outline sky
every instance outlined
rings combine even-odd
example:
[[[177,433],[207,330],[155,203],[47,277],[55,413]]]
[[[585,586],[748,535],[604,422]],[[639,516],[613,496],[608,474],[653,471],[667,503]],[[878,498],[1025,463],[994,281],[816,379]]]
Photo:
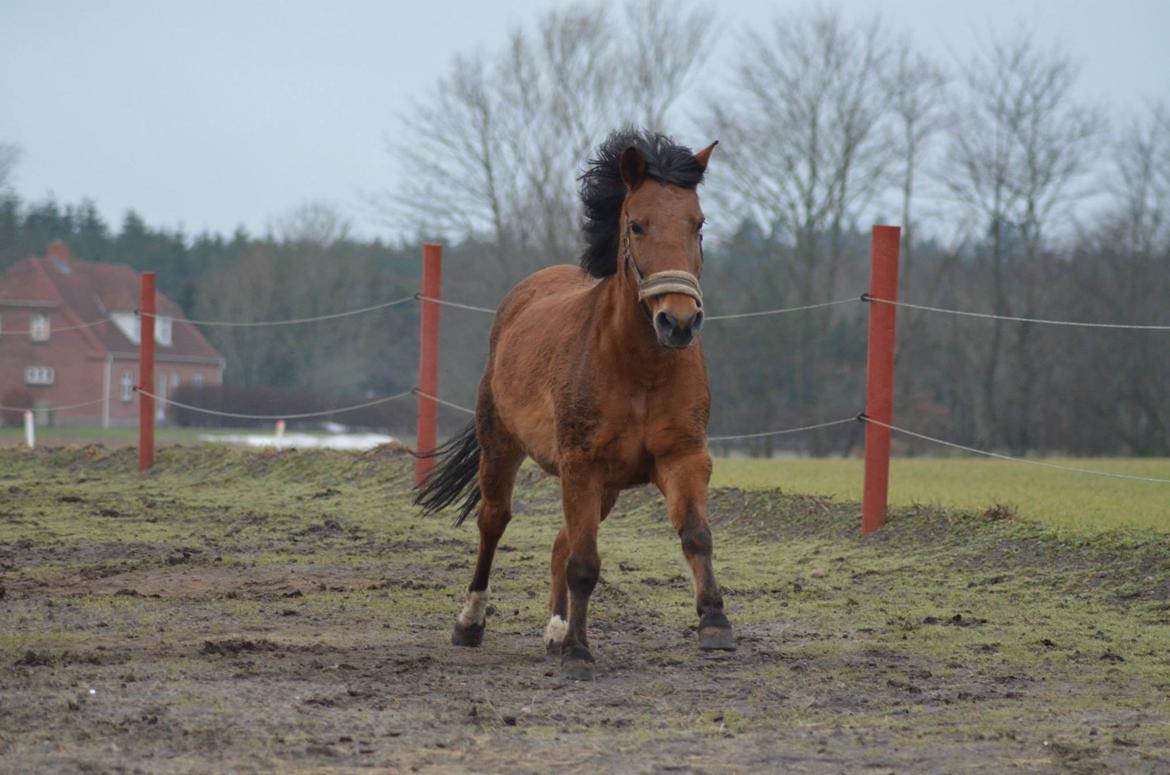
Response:
[[[499,48],[512,27],[529,24],[557,0],[498,0],[494,2],[325,0],[210,0],[174,2],[0,0],[0,143],[16,143],[23,153],[13,183],[23,199],[75,203],[88,196],[115,226],[132,207],[151,224],[195,233],[205,230],[229,233],[242,223],[251,233],[263,233],[273,220],[306,201],[329,201],[354,221],[357,234],[394,238],[394,226],[377,218],[368,203],[372,192],[394,188],[396,167],[386,150],[386,138],[397,135],[399,116],[430,91],[456,53]],[[1153,100],[1170,100],[1170,0],[841,0],[834,4],[851,17],[864,18],[876,11],[893,28],[903,30],[926,52],[954,65],[992,38],[1026,24],[1044,43],[1060,46],[1083,65],[1078,98],[1100,106],[1119,124]],[[706,140],[685,136],[708,94],[717,93],[735,58],[737,36],[777,15],[809,6],[802,0],[720,0],[709,30],[718,38],[699,85],[679,108],[677,139],[693,146]]]

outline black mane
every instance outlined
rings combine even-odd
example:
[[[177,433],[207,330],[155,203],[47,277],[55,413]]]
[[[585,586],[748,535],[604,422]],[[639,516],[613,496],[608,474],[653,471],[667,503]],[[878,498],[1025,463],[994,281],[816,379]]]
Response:
[[[668,136],[630,127],[624,127],[611,133],[598,149],[596,158],[590,160],[589,167],[580,177],[580,193],[584,208],[583,235],[587,246],[580,259],[581,268],[592,277],[604,277],[616,273],[620,214],[626,191],[619,169],[619,161],[622,153],[631,146],[635,146],[647,162],[647,176],[663,183],[694,189],[702,180],[704,171],[695,160],[691,149],[674,143]]]

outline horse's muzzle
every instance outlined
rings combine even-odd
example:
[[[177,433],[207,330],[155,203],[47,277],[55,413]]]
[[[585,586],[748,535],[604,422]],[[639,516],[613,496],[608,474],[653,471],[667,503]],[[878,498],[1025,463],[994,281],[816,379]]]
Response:
[[[659,343],[665,347],[676,349],[687,348],[693,341],[695,336],[702,327],[703,319],[703,313],[700,309],[687,319],[681,320],[667,310],[659,311],[654,317],[654,327]]]

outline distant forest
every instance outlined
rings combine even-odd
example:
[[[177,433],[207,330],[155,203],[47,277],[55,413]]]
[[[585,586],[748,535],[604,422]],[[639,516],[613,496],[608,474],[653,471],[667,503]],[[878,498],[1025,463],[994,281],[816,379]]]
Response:
[[[712,315],[755,311],[859,296],[868,286],[868,222],[877,211],[905,227],[900,295],[908,302],[1004,315],[1167,325],[1170,314],[1170,109],[1160,104],[1111,119],[1074,99],[1077,64],[1059,51],[1041,50],[1025,34],[990,42],[969,63],[947,70],[877,21],[848,21],[835,11],[814,9],[781,16],[743,36],[736,73],[713,97],[698,140],[720,139],[702,195],[718,215],[702,281]],[[575,261],[579,246],[575,174],[607,130],[622,122],[669,127],[679,96],[693,89],[705,48],[694,36],[700,6],[677,12],[648,0],[615,7],[582,4],[550,12],[532,29],[519,29],[500,51],[457,58],[429,96],[406,113],[391,136],[412,137],[411,154],[396,153],[407,185],[385,195],[381,206],[407,231],[445,242],[444,296],[491,307],[512,284],[540,265]],[[1053,327],[957,317],[900,309],[896,423],[924,433],[993,450],[1170,456],[1170,333]],[[119,262],[158,273],[159,287],[196,319],[250,320],[298,317],[362,307],[417,291],[422,237],[393,244],[353,238],[344,213],[311,203],[277,221],[267,234],[184,234],[152,227],[131,212],[116,227],[103,221],[91,203],[25,202],[10,189],[0,200],[0,271],[59,237],[82,259]],[[860,302],[800,313],[710,323],[703,332],[713,391],[712,434],[748,433],[852,416],[863,408],[866,307]],[[227,383],[308,392],[337,403],[411,388],[417,364],[417,309],[408,304],[372,314],[302,327],[204,330],[228,360]],[[442,310],[441,391],[450,401],[471,404],[485,353],[488,320],[480,312]],[[787,448],[817,454],[850,454],[861,444],[860,428],[844,427],[741,445],[756,455]],[[441,420],[450,431],[466,419],[445,409]],[[607,88],[620,67],[629,92]],[[935,452],[900,439],[904,453]]]

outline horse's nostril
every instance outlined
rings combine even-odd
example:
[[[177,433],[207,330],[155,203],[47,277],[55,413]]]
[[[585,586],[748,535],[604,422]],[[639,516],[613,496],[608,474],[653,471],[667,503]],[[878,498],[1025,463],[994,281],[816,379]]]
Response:
[[[660,311],[655,318],[655,326],[657,330],[665,334],[671,333],[677,329],[678,320],[669,312],[665,311]]]
[[[693,334],[698,333],[702,326],[704,317],[703,313],[700,309],[692,318],[690,324],[690,332]]]

